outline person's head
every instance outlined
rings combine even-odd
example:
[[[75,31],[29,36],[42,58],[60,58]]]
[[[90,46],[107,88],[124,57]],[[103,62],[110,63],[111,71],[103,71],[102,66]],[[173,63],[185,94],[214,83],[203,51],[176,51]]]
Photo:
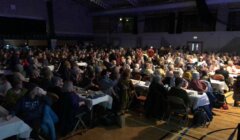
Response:
[[[240,76],[236,76],[238,77],[236,78],[239,83],[240,81]]]
[[[132,64],[132,60],[130,56],[128,56],[127,59],[126,63],[130,65]]]
[[[74,90],[73,82],[71,81],[65,81],[63,85],[62,91],[65,92],[73,92]]]
[[[189,81],[193,80],[192,79],[192,73],[188,71],[183,74],[183,78]]]
[[[177,69],[176,69],[173,71],[174,77],[182,77],[182,75],[181,75],[179,70]]]
[[[192,79],[195,80],[199,80],[200,79],[200,75],[199,72],[196,71],[192,73]]]
[[[32,98],[34,98],[37,94],[37,92],[35,88],[38,86],[35,84],[30,83],[27,88],[28,90],[28,96]]]
[[[173,71],[174,69],[174,65],[172,64],[171,63],[168,67],[169,72],[170,71]]]
[[[17,64],[16,66],[15,64],[14,71],[15,72],[20,72],[24,71],[23,66],[21,64]]]
[[[173,71],[167,71],[166,73],[166,77],[170,77],[173,78],[174,74],[173,75]]]
[[[220,65],[220,70],[224,70],[224,65]]]
[[[121,60],[122,63],[126,63],[126,61],[125,56],[124,58],[122,55]]]
[[[7,79],[4,75],[0,77],[0,84],[2,84],[6,82],[7,80]]]
[[[40,74],[38,70],[37,69],[33,69],[35,70],[32,70],[30,75],[32,79],[33,78],[35,79],[41,76],[40,75]]]
[[[37,96],[41,96],[46,95],[47,92],[43,90],[43,89],[39,87],[35,84],[32,84],[32,83],[28,85],[28,96],[33,99],[34,98]]]
[[[186,70],[191,71],[192,70],[192,66],[191,65],[187,65],[186,68]]]
[[[125,80],[130,79],[131,74],[130,69],[125,69],[122,73],[121,77],[123,77],[121,78]]]
[[[65,61],[64,63],[64,67],[70,69],[71,67],[71,63],[69,61]]]
[[[13,89],[22,89],[23,86],[22,81],[23,80],[21,80],[17,77],[13,77],[12,84]]]
[[[56,76],[52,78],[53,85],[58,87],[62,87],[63,85],[63,79],[59,77]]]
[[[111,61],[112,65],[117,65],[117,61],[115,60],[113,60]]]
[[[178,87],[182,87],[183,85],[183,79],[179,77],[176,77],[175,82],[175,86]]]
[[[234,66],[233,61],[229,60],[228,63],[229,66],[233,66],[233,64]]]
[[[154,77],[153,75],[152,83],[157,83],[161,84],[162,80],[161,76],[159,75],[155,75]]]
[[[51,79],[53,77],[53,73],[52,72],[48,67],[44,67],[42,70],[42,76],[46,78],[47,79]]]
[[[109,78],[109,71],[108,73],[107,69],[105,69],[101,71],[101,77],[105,77],[108,76]]]

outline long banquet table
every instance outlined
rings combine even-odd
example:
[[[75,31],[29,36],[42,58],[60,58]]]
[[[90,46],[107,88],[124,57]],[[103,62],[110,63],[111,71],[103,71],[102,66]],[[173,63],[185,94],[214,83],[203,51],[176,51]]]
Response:
[[[17,117],[15,116],[9,120],[4,119],[4,118],[8,112],[6,109],[1,106],[0,107],[0,140],[16,135],[18,135],[19,138],[26,138],[24,139],[30,138],[30,134],[32,130],[27,124]]]
[[[186,90],[190,99],[191,103],[191,107],[194,109],[199,108],[197,107],[208,105],[210,104],[209,99],[206,93],[198,94],[198,92],[193,90]]]

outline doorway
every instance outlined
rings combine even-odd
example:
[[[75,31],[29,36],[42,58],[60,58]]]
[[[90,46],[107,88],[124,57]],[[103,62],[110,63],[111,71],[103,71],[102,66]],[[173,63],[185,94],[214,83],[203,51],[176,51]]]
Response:
[[[199,53],[201,53],[203,49],[203,42],[201,41],[188,41],[187,43],[188,49],[190,52]]]

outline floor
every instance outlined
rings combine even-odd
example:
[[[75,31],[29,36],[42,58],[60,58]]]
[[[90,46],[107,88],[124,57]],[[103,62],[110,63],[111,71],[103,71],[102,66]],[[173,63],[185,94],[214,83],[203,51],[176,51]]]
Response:
[[[197,127],[199,128],[182,127],[180,128],[178,122],[172,123],[168,123],[168,125],[165,121],[147,120],[142,116],[138,114],[131,113],[126,116],[126,125],[123,129],[116,125],[116,126],[103,127],[99,126],[89,130],[85,133],[81,135],[77,133],[63,139],[68,140],[126,140],[175,140],[226,140],[230,138],[234,131],[240,121],[240,108],[232,107],[233,102],[232,97],[232,93],[230,92],[226,94],[229,108],[228,110],[218,109],[213,109],[216,115],[211,123],[208,127]],[[233,139],[237,140],[237,131],[232,137]]]

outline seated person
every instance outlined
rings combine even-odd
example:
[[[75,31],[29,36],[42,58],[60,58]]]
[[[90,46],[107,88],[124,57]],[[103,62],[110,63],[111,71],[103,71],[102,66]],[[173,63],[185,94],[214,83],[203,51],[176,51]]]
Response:
[[[92,67],[89,67],[84,74],[83,80],[79,83],[79,86],[87,90],[92,90],[96,91],[99,90],[99,85],[96,84],[96,77],[95,72],[94,72]]]
[[[210,109],[212,109],[212,106],[213,108],[215,101],[216,103],[216,98],[213,94],[212,92],[212,88],[209,82],[204,80],[200,80],[200,76],[198,72],[194,72],[193,74],[193,78],[189,85],[189,88],[194,90],[201,94],[205,92],[207,95],[209,99],[210,103]]]
[[[166,76],[163,80],[164,81],[162,81],[165,86],[168,87],[173,87],[174,85],[174,76],[173,71],[167,71]]]
[[[154,76],[149,88],[149,93],[148,91],[147,98],[145,103],[146,115],[148,117],[154,117],[158,118],[162,116],[166,110],[165,109],[167,108],[166,103],[167,88],[166,90],[161,80],[161,78],[159,74],[158,76]]]
[[[40,74],[39,70],[35,69],[30,72],[30,76],[29,83],[33,83],[39,85],[41,84]]]
[[[192,77],[192,79],[190,83],[189,84],[189,88],[199,92],[200,93],[206,92],[207,90],[207,85],[201,80],[200,79],[200,74],[197,72],[193,72]]]
[[[234,84],[233,87],[234,94],[233,95],[234,102],[234,106],[239,106],[240,96],[240,76],[238,76],[237,79]]]
[[[130,81],[130,76],[131,74],[129,69],[125,69],[122,73],[120,78],[115,88],[115,91],[119,98],[118,98],[119,100],[113,103],[113,105],[118,102],[118,105],[115,106],[117,112],[120,111],[120,113],[124,114],[126,110],[128,110],[130,106],[131,101],[132,101],[135,94],[134,94],[135,92],[133,84],[131,80]]]
[[[187,107],[191,106],[190,105],[190,101],[189,97],[187,93],[183,88],[182,90],[183,82],[184,82],[182,78],[178,77],[175,79],[175,86],[171,88],[169,92],[168,91],[168,96],[175,96],[183,99],[184,102]]]
[[[33,137],[37,137],[37,131],[38,131],[40,127],[44,134],[49,134],[51,140],[56,140],[56,137],[54,123],[56,123],[58,119],[56,115],[51,109],[48,105],[49,103],[48,98],[41,93],[38,87],[34,84],[33,84],[29,86],[29,89],[27,93],[22,97],[19,100],[13,109],[10,110],[10,114],[7,117],[8,121],[12,116],[16,115],[20,118],[32,128],[33,128]]]
[[[41,77],[42,75],[40,87],[41,87],[45,90],[49,90],[47,89],[53,86],[52,84],[52,80],[51,82],[53,75],[53,74],[51,70],[47,67],[44,67],[41,72]]]
[[[15,77],[12,82],[12,86],[14,86],[10,89],[9,89],[5,97],[5,99],[3,103],[3,106],[8,109],[8,110],[13,108],[16,105],[17,101],[27,93],[27,89],[23,88],[23,84],[21,80],[16,77]]]
[[[110,75],[108,71],[107,70],[103,70],[101,73],[101,78],[99,82],[100,88],[104,93],[111,95],[112,93],[112,88],[114,85],[114,81],[110,79],[109,75],[110,77]]]
[[[59,97],[60,99],[62,95],[63,97],[62,93],[63,79],[59,77],[56,76],[52,78],[52,81],[53,87],[51,87],[46,91],[48,92],[48,96],[49,96],[52,102],[51,106],[52,108],[57,114],[59,116],[61,108],[60,105],[59,101],[60,103]]]
[[[52,82],[53,86],[48,89],[47,91],[52,93],[56,93],[54,94],[58,95],[59,98],[62,94],[63,80],[63,79],[57,76],[56,76],[52,78]]]
[[[224,76],[225,82],[229,77],[229,72],[228,71],[224,69],[224,66],[220,66],[220,69],[216,70],[215,73],[216,74],[220,74]]]
[[[0,79],[0,100],[2,97],[6,97],[4,96],[6,95],[8,90],[12,88],[12,87],[10,83],[5,76],[2,76]]]
[[[60,97],[59,101],[61,109],[60,112],[61,115],[59,116],[60,118],[60,122],[62,135],[65,135],[72,131],[76,122],[75,116],[79,114],[89,112],[89,111],[84,100],[80,98],[77,94],[74,89],[73,82],[69,81],[65,81],[62,90],[63,94]]]

